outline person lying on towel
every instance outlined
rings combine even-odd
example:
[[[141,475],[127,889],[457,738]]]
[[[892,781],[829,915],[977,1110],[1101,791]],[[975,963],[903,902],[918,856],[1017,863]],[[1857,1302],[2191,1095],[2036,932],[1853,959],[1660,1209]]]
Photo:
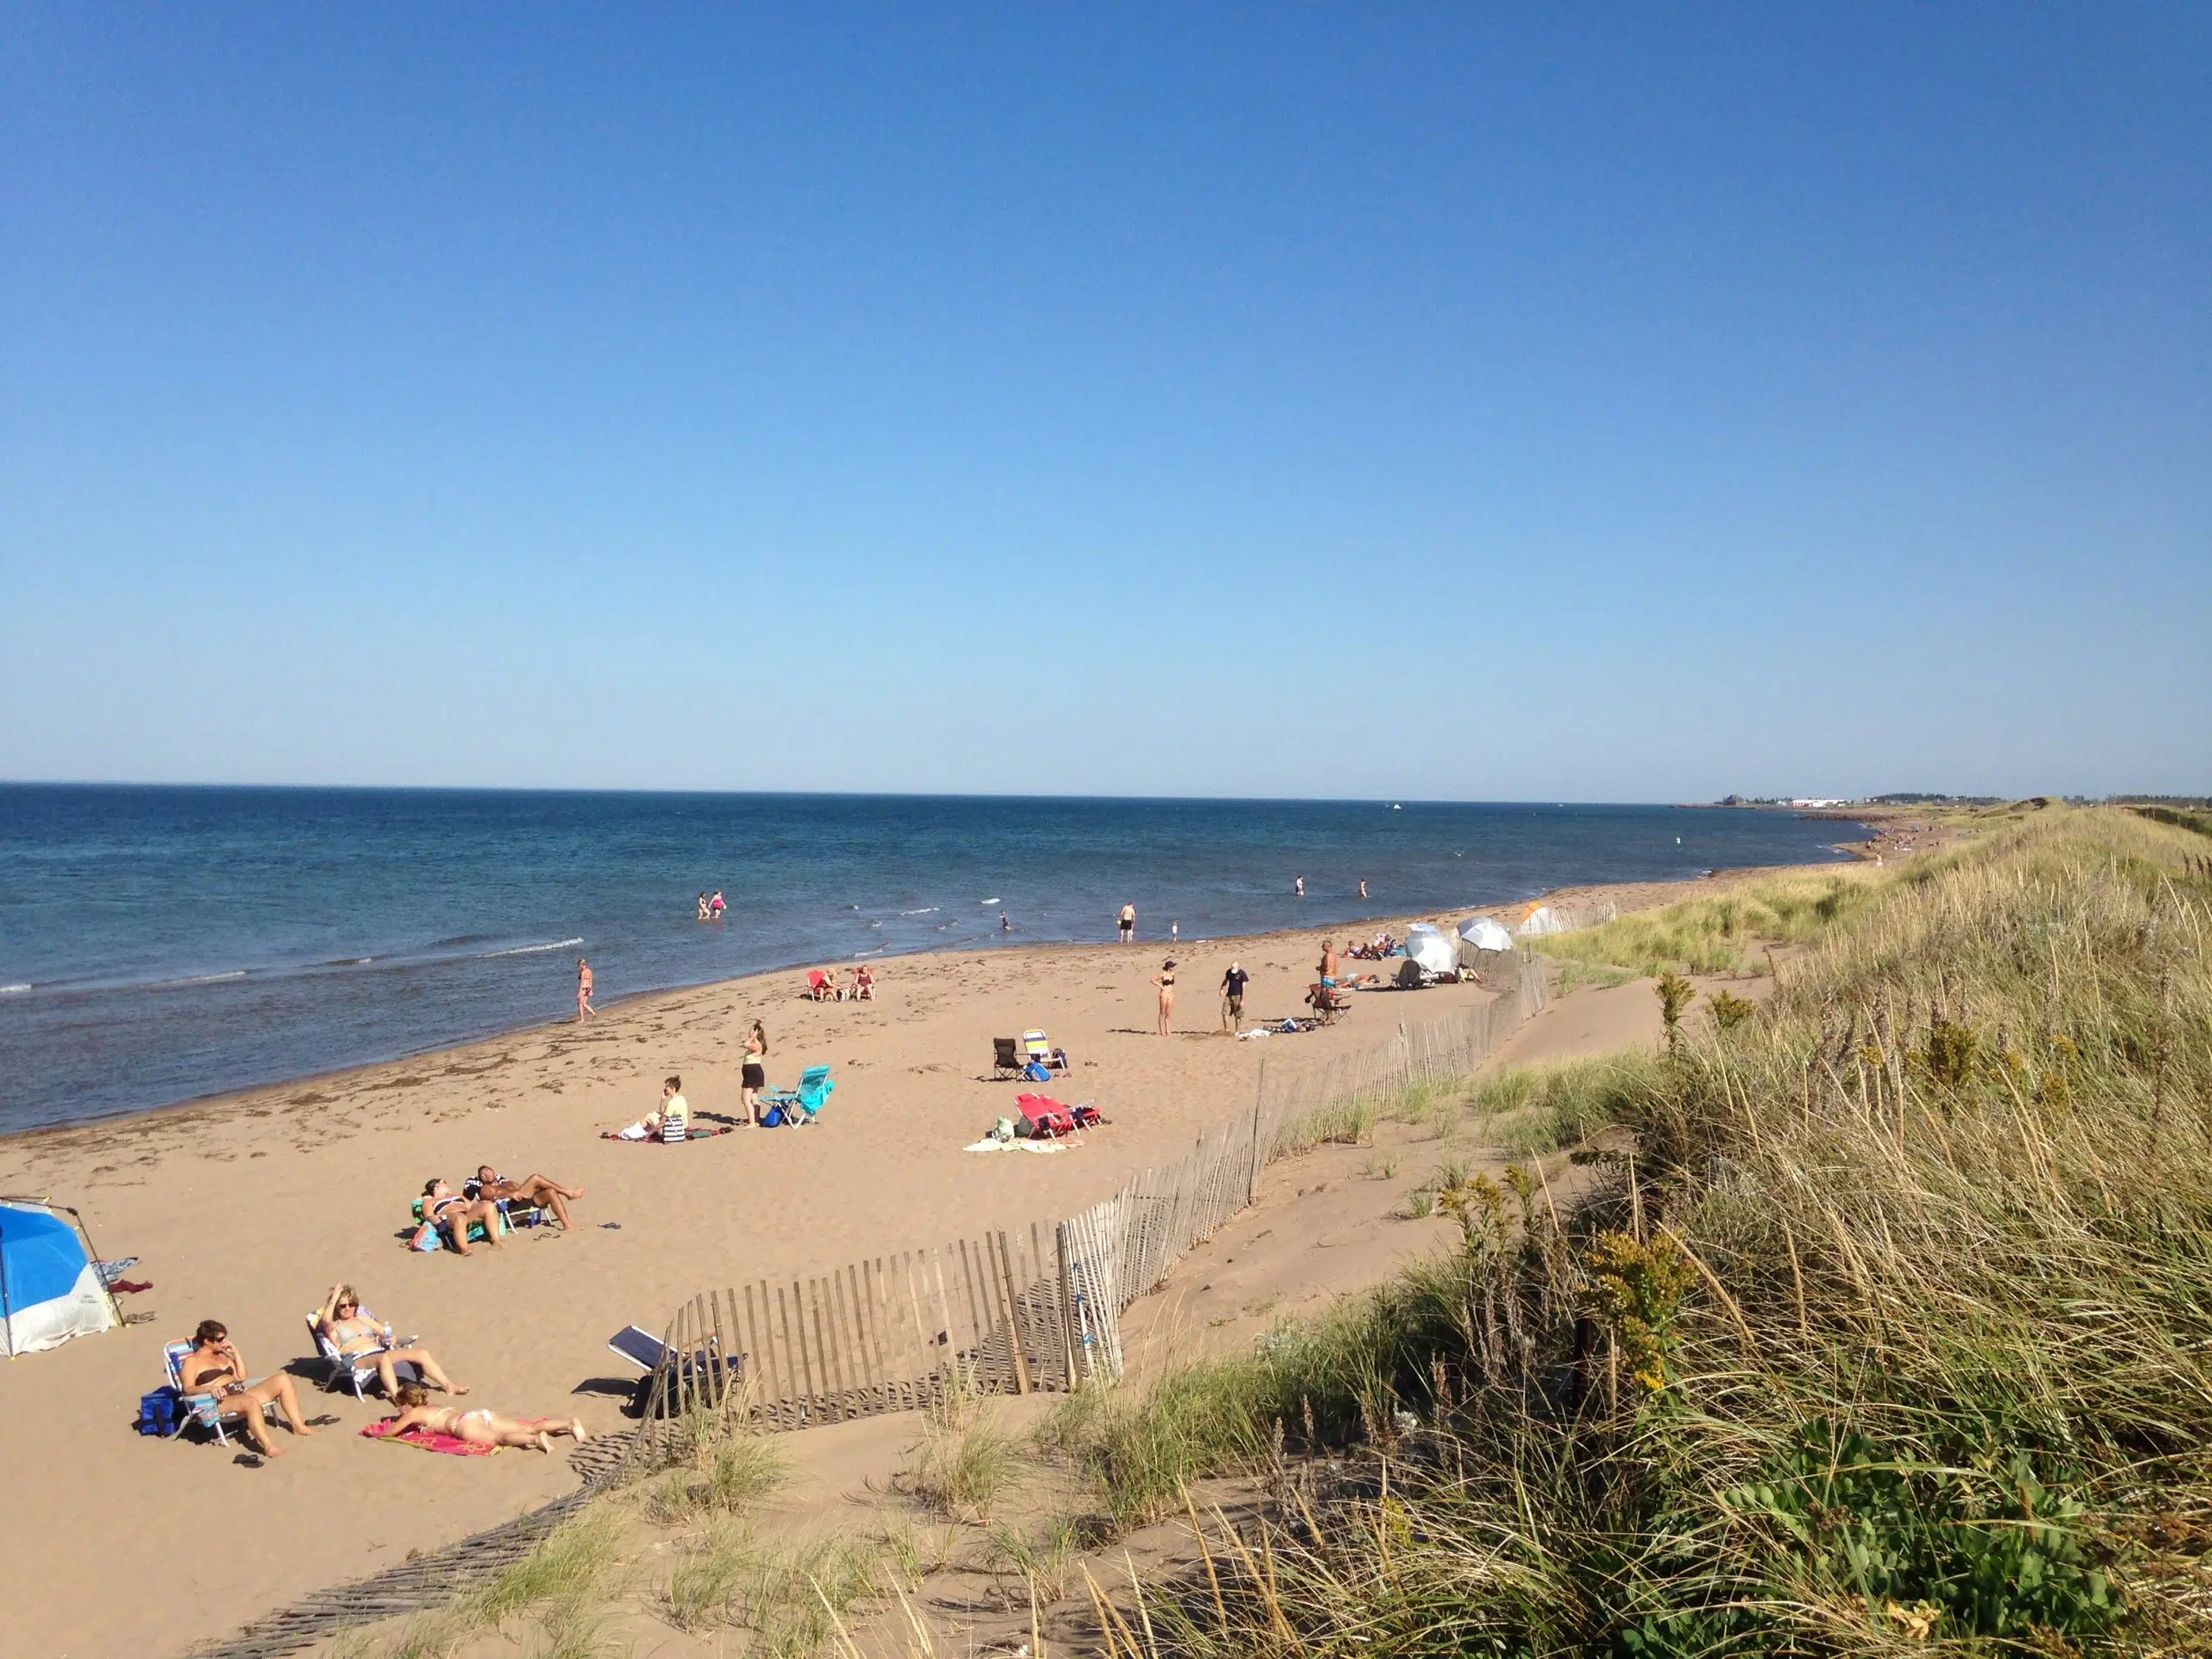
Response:
[[[429,1406],[426,1391],[411,1383],[399,1388],[393,1398],[401,1409],[391,1421],[394,1436],[416,1429],[446,1434],[474,1445],[521,1447],[531,1446],[549,1453],[553,1435],[567,1433],[581,1444],[590,1438],[580,1421],[549,1419],[518,1420],[486,1409]]]
[[[567,1187],[536,1173],[516,1181],[499,1175],[490,1165],[481,1165],[474,1178],[464,1184],[464,1196],[472,1198],[488,1198],[495,1201],[522,1200],[529,1205],[550,1209],[563,1231],[569,1230],[570,1224],[565,1201],[582,1198],[584,1189]]]

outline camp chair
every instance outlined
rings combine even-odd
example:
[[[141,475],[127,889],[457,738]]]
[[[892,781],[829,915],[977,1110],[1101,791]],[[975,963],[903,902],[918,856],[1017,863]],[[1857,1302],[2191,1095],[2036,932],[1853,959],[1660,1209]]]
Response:
[[[835,1086],[830,1076],[830,1067],[825,1065],[804,1068],[796,1090],[771,1090],[757,1096],[761,1108],[781,1107],[785,1122],[794,1122],[791,1114],[794,1109],[804,1112],[805,1122],[811,1122]]]
[[[177,1391],[185,1412],[177,1421],[177,1433],[194,1425],[211,1431],[218,1442],[227,1446],[230,1443],[222,1421],[226,1417],[238,1417],[254,1407],[243,1404],[226,1407],[214,1393],[187,1391],[181,1380],[181,1362],[195,1345],[189,1338],[168,1343],[162,1351],[168,1384]],[[257,1403],[266,1421],[279,1421],[270,1414],[281,1411],[274,1401]]]
[[[816,969],[807,972],[808,995],[814,1001],[842,1000],[842,992],[836,988],[825,970]]]
[[[1039,1029],[1025,1032],[1023,1038],[1024,1048],[1028,1059],[1046,1065],[1048,1070],[1068,1071],[1071,1065],[1064,1049],[1051,1046],[1045,1032]]]
[[[1310,986],[1306,1000],[1322,1025],[1331,1025],[1351,1007],[1350,995],[1340,987],[1331,987],[1317,982]]]
[[[329,1368],[324,1382],[325,1389],[334,1390],[341,1380],[349,1382],[357,1400],[364,1398],[364,1383],[378,1378],[375,1360],[378,1353],[411,1347],[418,1338],[394,1339],[390,1325],[383,1325],[383,1342],[378,1349],[351,1356],[342,1354],[320,1323],[320,1312],[308,1313],[306,1319],[319,1354]],[[395,1373],[406,1380],[421,1382],[420,1373],[411,1362],[395,1362]],[[362,1317],[373,1319],[373,1313],[365,1308],[357,1309]]]
[[[625,1358],[645,1374],[639,1381],[635,1401],[639,1412],[646,1405],[645,1392],[653,1376],[664,1361],[676,1357],[673,1349],[641,1328],[631,1324],[616,1333],[607,1344],[610,1351]],[[717,1363],[722,1367],[728,1382],[734,1383],[744,1375],[743,1356],[721,1356],[711,1338],[708,1344],[678,1363],[678,1378],[688,1379],[703,1373],[711,1373]]]
[[[1019,1077],[1027,1061],[1015,1038],[994,1038],[994,1080],[1000,1080],[1010,1076]]]

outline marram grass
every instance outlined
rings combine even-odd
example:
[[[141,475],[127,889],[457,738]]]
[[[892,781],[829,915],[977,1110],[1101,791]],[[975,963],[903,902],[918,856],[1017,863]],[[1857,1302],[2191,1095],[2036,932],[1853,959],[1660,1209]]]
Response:
[[[1270,1461],[1277,1447],[1367,1442],[1392,1459],[1389,1495],[1286,1516],[1257,1568],[1211,1599],[1154,1600],[1153,1648],[1189,1653],[1629,1655],[2143,1653],[2212,1650],[2212,896],[2199,836],[2112,810],[2050,808],[1980,842],[1866,880],[1755,1016],[1685,1020],[1679,1051],[1612,1078],[1605,1096],[1634,1150],[1604,1156],[1597,1195],[1565,1214],[1523,1171],[1439,1190],[1465,1243],[1319,1324],[1284,1329],[1255,1357],[1185,1370],[1141,1397],[1085,1404],[1065,1437],[1096,1480],[1105,1518],[1128,1526],[1177,1511],[1193,1478]]]

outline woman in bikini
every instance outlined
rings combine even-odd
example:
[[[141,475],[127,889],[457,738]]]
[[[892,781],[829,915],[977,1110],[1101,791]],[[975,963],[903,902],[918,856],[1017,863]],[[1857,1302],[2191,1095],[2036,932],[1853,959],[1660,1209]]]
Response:
[[[741,1074],[741,1103],[749,1122],[759,1127],[761,1116],[757,1099],[759,1092],[766,1088],[765,1059],[768,1046],[764,1025],[756,1019],[745,1040]]]
[[[1175,962],[1171,958],[1164,963],[1162,969],[1152,978],[1158,988],[1158,1034],[1165,1036],[1172,1035],[1172,1014],[1175,982]]]
[[[578,980],[576,994],[577,1019],[580,1024],[596,1011],[592,1006],[593,988],[593,974],[586,958],[580,957],[577,960]]]
[[[413,1384],[400,1387],[392,1398],[400,1409],[389,1421],[394,1426],[387,1432],[395,1436],[416,1428],[448,1434],[474,1445],[522,1447],[531,1446],[549,1453],[552,1436],[565,1433],[582,1444],[590,1438],[580,1420],[511,1418],[481,1408],[464,1411],[454,1407],[430,1407],[425,1391]]]
[[[185,1395],[214,1395],[222,1417],[240,1416],[248,1436],[261,1454],[273,1458],[283,1454],[270,1436],[261,1408],[271,1401],[278,1404],[293,1434],[304,1437],[316,1433],[302,1418],[292,1376],[281,1372],[255,1383],[247,1380],[244,1363],[221,1321],[204,1319],[196,1329],[194,1347],[178,1362],[178,1373]]]
[[[400,1386],[394,1368],[399,1361],[413,1363],[426,1379],[439,1389],[456,1395],[467,1395],[468,1388],[452,1382],[429,1351],[419,1346],[386,1347],[391,1330],[365,1316],[353,1287],[341,1283],[332,1287],[317,1319],[318,1329],[346,1359],[373,1362],[387,1398],[395,1397]]]
[[[472,1254],[467,1231],[472,1223],[482,1223],[486,1243],[497,1246],[499,1241],[500,1216],[496,1203],[487,1198],[470,1199],[454,1192],[442,1179],[434,1178],[424,1185],[423,1220],[444,1233],[459,1255]]]

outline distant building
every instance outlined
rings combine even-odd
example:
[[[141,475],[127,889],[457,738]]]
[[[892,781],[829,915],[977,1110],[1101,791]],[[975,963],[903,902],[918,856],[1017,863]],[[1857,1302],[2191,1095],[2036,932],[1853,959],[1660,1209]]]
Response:
[[[1851,804],[1847,798],[1804,798],[1790,799],[1787,804],[1793,808],[1802,809],[1826,809],[1841,807]]]

